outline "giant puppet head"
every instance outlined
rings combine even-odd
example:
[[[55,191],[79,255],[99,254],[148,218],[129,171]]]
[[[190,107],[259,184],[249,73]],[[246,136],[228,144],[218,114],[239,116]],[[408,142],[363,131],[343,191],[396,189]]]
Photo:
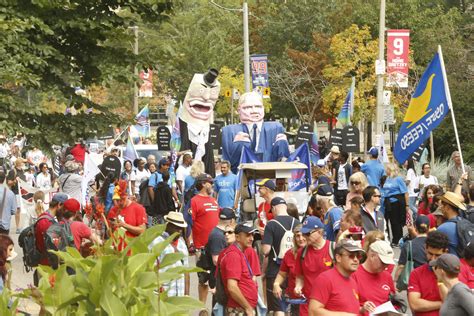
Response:
[[[241,122],[247,124],[253,123],[262,122],[264,118],[264,111],[263,100],[259,93],[255,92],[249,92],[241,95],[239,102],[239,106],[238,110]]]
[[[201,124],[210,124],[213,118],[213,112],[215,104],[219,96],[220,88],[220,82],[216,79],[218,75],[218,70],[210,68],[205,74],[195,74],[191,82],[184,100],[182,110],[180,114],[180,118],[187,123],[203,125]]]

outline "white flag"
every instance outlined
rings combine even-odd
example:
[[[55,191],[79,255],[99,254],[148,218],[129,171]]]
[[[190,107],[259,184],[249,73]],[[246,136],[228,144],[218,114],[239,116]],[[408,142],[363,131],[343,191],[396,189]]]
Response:
[[[90,157],[88,153],[85,154],[83,173],[83,176],[81,185],[82,197],[82,205],[85,206],[88,193],[88,183],[95,178],[95,177],[99,172],[100,174],[100,170],[94,162]]]

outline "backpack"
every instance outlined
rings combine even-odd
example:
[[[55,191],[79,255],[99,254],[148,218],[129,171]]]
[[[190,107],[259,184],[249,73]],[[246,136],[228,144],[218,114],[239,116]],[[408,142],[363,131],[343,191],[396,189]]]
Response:
[[[335,258],[334,257],[334,253],[336,246],[336,242],[330,241],[329,248],[329,253],[330,257],[334,263]],[[308,245],[307,245],[303,248],[302,253],[300,259],[301,263],[303,261],[307,253],[308,249]]]
[[[274,247],[272,246],[273,251],[275,255],[274,260],[276,260],[279,264],[287,251],[293,248],[293,239],[294,235],[293,231],[293,227],[295,219],[293,217],[290,229],[288,230],[279,222],[276,220],[271,220],[270,222],[272,221],[277,223],[283,228],[285,232],[280,241],[280,245],[278,255],[276,252]]]
[[[220,267],[220,265],[226,256],[227,254],[226,252],[219,262],[216,268],[216,281],[215,292],[214,297],[217,303],[221,304],[222,306],[226,307],[228,299],[225,290],[225,286],[223,281],[222,278]]]
[[[183,201],[183,205],[185,205],[189,204],[191,200],[198,192],[196,190],[196,186],[194,182],[184,194]]]
[[[66,251],[66,247],[75,247],[74,240],[70,226],[70,221],[65,221],[60,223],[55,223],[49,227],[44,236],[45,243],[45,247],[48,252],[48,256],[50,263],[53,268],[57,267],[59,262],[58,257],[54,254],[50,253],[49,250],[58,251]]]
[[[463,257],[463,254],[464,250],[470,242],[474,242],[474,223],[473,223],[466,219],[461,217],[457,217],[454,221],[456,224],[456,228],[458,239],[458,243],[456,251],[459,257]]]
[[[464,217],[472,223],[474,223],[474,206],[470,205],[467,205],[466,207],[466,211],[464,213]]]
[[[160,182],[154,189],[154,198],[152,208],[152,216],[163,215],[161,216],[167,215],[171,211],[176,211],[175,203],[173,199],[172,192],[171,188],[169,188],[168,184]]]
[[[139,203],[146,208],[151,206],[151,203],[149,195],[148,190],[149,179],[145,179],[147,180],[142,181],[139,186],[139,197],[140,195]]]
[[[19,246],[23,249],[23,261],[26,272],[28,272],[39,265],[40,260],[47,255],[43,253],[37,248],[36,243],[35,229],[36,225],[39,221],[43,219],[48,219],[52,224],[56,223],[51,215],[43,215],[38,218],[35,222],[26,228],[22,230],[19,236],[18,241]]]

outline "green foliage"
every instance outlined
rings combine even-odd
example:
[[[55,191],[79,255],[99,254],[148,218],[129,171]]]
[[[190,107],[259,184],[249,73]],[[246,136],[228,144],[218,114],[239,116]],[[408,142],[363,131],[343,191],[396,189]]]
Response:
[[[5,287],[0,295],[0,315],[4,316],[11,315],[17,315],[16,310],[19,304],[19,300],[17,299],[11,299],[12,295],[12,293],[9,289]]]
[[[148,246],[156,237],[161,235],[165,229],[165,225],[158,225],[148,229],[141,235],[135,238],[127,240],[128,244],[127,248],[120,252],[114,250],[113,240],[121,237],[117,233],[100,248],[94,257],[83,258],[75,248],[68,248],[66,252],[55,252],[64,262],[57,270],[53,270],[49,267],[40,266],[39,271],[42,277],[38,288],[39,294],[35,295],[35,300],[51,315],[137,315],[187,315],[191,311],[202,307],[201,303],[189,297],[168,297],[166,291],[156,295],[153,291],[159,289],[167,282],[183,277],[183,273],[195,272],[200,269],[185,267],[175,267],[160,273],[155,266],[155,260],[176,235],[171,236],[164,241],[157,244],[149,251]],[[182,254],[173,253],[166,255],[160,263],[160,269],[169,266],[183,258]],[[26,290],[21,296],[26,297],[32,295],[32,290]],[[75,274],[69,276],[67,268],[74,268]],[[126,256],[130,250],[132,255]]]

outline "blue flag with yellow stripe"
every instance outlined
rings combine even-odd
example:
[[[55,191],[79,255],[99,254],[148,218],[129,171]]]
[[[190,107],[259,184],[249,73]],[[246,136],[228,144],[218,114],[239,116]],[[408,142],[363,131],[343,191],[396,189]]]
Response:
[[[417,86],[409,104],[404,120],[400,128],[394,150],[394,156],[399,163],[404,163],[429,136],[431,131],[435,129],[442,121],[448,112],[449,108],[446,83],[444,76],[442,62],[438,52],[435,56],[425,71]]]

